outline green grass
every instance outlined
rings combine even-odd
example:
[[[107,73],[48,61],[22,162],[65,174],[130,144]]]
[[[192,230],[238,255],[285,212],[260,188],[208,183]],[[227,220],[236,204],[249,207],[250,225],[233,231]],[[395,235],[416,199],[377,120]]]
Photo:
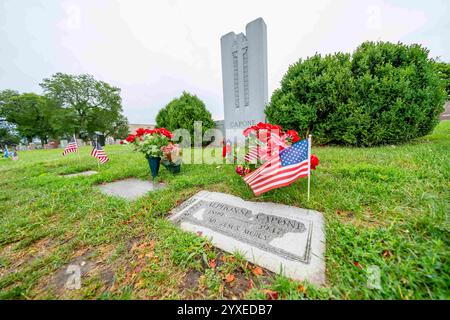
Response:
[[[103,195],[94,187],[100,183],[132,177],[149,179],[149,168],[143,156],[123,146],[105,146],[111,162],[99,168],[100,174],[85,177],[63,178],[61,174],[97,169],[96,161],[89,154],[89,148],[82,148],[79,158],[73,154],[63,158],[60,150],[38,150],[19,153],[20,161],[0,159],[0,299],[172,299],[195,298],[266,298],[266,289],[277,291],[282,299],[449,299],[449,224],[450,122],[444,120],[435,130],[433,134],[404,145],[368,148],[317,147],[312,150],[320,158],[320,165],[312,178],[311,202],[306,202],[306,179],[301,179],[289,187],[271,191],[257,198],[234,171],[234,166],[225,164],[183,165],[181,175],[173,176],[162,167],[159,179],[167,184],[167,188],[131,202]],[[163,218],[169,210],[202,189],[230,193],[248,200],[277,202],[324,212],[326,221],[326,286],[319,288],[265,272],[261,277],[252,274],[253,266],[247,263],[240,254],[225,254],[214,248],[206,239],[180,230]],[[69,263],[85,261],[89,267],[83,277],[81,290],[64,290],[65,270]],[[367,285],[367,270],[368,266],[377,266],[381,273],[381,290],[369,289]],[[229,273],[237,276],[231,284],[225,281]],[[219,262],[214,269],[209,265],[212,260]]]

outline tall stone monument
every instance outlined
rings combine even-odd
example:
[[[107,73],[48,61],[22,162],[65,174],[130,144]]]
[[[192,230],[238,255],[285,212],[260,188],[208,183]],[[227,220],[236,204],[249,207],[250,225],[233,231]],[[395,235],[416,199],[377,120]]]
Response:
[[[268,101],[267,49],[267,32],[266,25],[262,18],[259,18],[246,25],[246,32],[237,34],[231,32],[221,37],[221,48],[222,68],[225,127],[226,139],[233,144],[243,142],[244,138],[242,134],[243,129],[252,125],[265,121],[264,108]]]

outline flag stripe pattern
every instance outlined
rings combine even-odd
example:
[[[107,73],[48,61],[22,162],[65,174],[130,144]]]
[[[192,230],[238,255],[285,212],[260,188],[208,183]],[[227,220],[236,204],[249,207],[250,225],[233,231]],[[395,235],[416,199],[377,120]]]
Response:
[[[258,146],[255,146],[250,148],[249,152],[245,155],[244,159],[249,162],[255,161],[255,163],[257,159],[266,160],[267,158],[267,153],[265,148],[259,147],[259,151],[258,148]]]
[[[244,159],[249,162],[256,161],[258,159],[262,160],[266,160],[272,155],[281,151],[287,147],[286,140],[285,136],[281,137],[277,134],[269,131],[269,137],[267,147],[259,146],[254,146],[250,148],[249,152],[245,155]]]
[[[77,152],[77,143],[75,139],[73,140],[75,141],[70,142],[66,147],[64,150],[62,155],[64,156],[68,154],[69,153],[73,152]]]
[[[308,176],[309,172],[308,145],[308,140],[306,139],[298,142],[276,154],[269,159],[255,171],[245,176],[244,180],[252,189],[255,195],[257,196],[270,190],[286,186],[300,178]]]
[[[91,152],[91,156],[92,156],[98,159],[99,163],[103,164],[109,161],[109,158],[105,152],[101,147],[100,145],[96,144],[95,145]]]

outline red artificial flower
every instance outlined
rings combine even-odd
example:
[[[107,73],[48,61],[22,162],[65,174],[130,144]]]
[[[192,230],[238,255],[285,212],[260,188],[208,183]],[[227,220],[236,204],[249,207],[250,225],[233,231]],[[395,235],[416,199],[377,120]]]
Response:
[[[136,136],[132,134],[130,134],[126,139],[126,141],[130,143],[135,141]]]
[[[149,134],[152,135],[155,131],[152,129],[145,129],[144,132],[145,134]]]
[[[272,125],[272,128],[270,129],[277,131],[279,131],[281,134],[282,130],[282,127],[279,125]]]
[[[173,136],[172,132],[171,132],[168,130],[164,128],[160,128],[159,131],[159,133],[163,134],[165,136],[170,139],[170,138],[174,137]]]
[[[294,130],[288,130],[286,133],[287,135],[292,136],[298,135],[298,133]]]
[[[141,128],[140,128],[136,130],[136,134],[139,138],[140,137],[145,133],[145,129]]]
[[[242,176],[244,175],[244,171],[242,170],[244,170],[243,166],[239,165],[238,165],[235,170],[237,174],[238,174]]]
[[[318,157],[314,154],[312,154],[310,159],[310,163],[311,169],[315,170],[317,165],[319,165],[319,161]]]
[[[247,128],[243,131],[244,136],[246,137],[252,132],[257,132],[260,128],[256,125],[252,125],[254,126],[251,126]]]
[[[246,128],[243,132],[243,134],[246,138],[253,130],[252,127],[250,127]]]
[[[257,125],[258,128],[261,129],[269,129],[269,131],[272,127],[272,125],[268,123],[265,123],[259,122]]]
[[[119,143],[122,145],[124,143],[122,139]]]
[[[285,133],[290,137],[291,142],[294,143],[298,142],[300,139],[299,135],[298,134],[295,130],[289,130]]]

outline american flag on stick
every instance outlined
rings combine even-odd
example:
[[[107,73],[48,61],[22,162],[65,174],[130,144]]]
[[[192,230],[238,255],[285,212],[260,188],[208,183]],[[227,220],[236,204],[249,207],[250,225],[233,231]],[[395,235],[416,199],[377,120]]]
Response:
[[[303,177],[308,177],[308,199],[309,201],[310,179],[310,168],[311,138],[309,137],[294,144],[271,157],[262,165],[257,169],[244,177],[244,181],[250,186],[256,196],[276,188],[284,187]]]
[[[97,158],[100,164],[103,164],[109,161],[109,158],[105,152],[98,143],[95,143],[93,148],[91,152],[91,156]]]
[[[73,141],[68,144],[64,150],[62,155],[65,156],[69,153],[76,152],[78,151],[78,148],[76,140],[74,135],[73,140]]]

